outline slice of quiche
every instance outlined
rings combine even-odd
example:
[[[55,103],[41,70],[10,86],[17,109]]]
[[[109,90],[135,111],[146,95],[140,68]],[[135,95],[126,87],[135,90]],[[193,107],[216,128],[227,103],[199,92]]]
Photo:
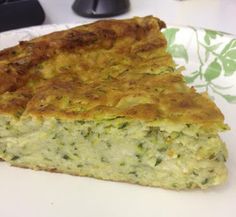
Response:
[[[218,133],[227,129],[222,113],[210,99],[206,93],[201,94],[186,85],[180,71],[175,69],[175,65],[170,55],[166,50],[166,39],[160,31],[166,24],[157,18],[150,16],[142,18],[137,17],[127,20],[105,20],[36,38],[30,41],[23,41],[17,46],[6,49],[0,52],[0,158],[14,166],[65,173],[76,175],[93,177],[101,179],[126,182],[172,189],[179,189],[206,188],[223,183],[227,177],[227,170],[225,164],[227,153],[225,145],[220,138]]]

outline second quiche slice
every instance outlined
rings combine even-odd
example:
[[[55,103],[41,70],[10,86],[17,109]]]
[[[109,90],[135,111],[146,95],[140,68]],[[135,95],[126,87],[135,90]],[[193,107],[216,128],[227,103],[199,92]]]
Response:
[[[166,24],[157,18],[150,17],[136,18],[125,20],[113,20],[99,21],[92,24],[77,27],[65,31],[57,32],[28,41],[22,42],[17,46],[0,51],[0,158],[15,166],[93,177],[108,180],[121,181],[145,185],[176,189],[206,188],[223,183],[227,177],[227,171],[225,165],[227,154],[226,147],[217,134],[227,128],[222,114],[206,93],[202,94],[196,93],[195,89],[187,87],[180,72],[175,69],[175,65],[171,57],[166,50],[166,41],[160,30]]]

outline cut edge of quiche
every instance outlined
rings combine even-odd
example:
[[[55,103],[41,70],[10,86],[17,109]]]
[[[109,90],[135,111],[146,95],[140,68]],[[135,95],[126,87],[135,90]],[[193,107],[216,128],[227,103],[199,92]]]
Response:
[[[172,189],[187,189],[200,188],[204,189],[223,183],[227,178],[227,170],[225,164],[227,157],[227,151],[224,143],[217,134],[230,128],[224,123],[223,114],[211,100],[206,93],[197,93],[194,88],[186,85],[180,69],[176,69],[176,65],[167,51],[167,42],[160,30],[165,26],[164,22],[157,18],[149,16],[144,18],[137,17],[126,20],[105,20],[59,32],[52,33],[29,41],[20,42],[17,46],[0,51],[0,158],[14,166],[65,173],[82,176],[88,176],[108,180],[119,181]]]

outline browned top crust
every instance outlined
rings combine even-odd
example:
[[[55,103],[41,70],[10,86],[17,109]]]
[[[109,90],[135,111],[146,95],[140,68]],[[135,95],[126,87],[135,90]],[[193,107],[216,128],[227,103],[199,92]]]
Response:
[[[165,24],[157,18],[150,16],[142,18],[137,17],[129,20],[109,20],[99,21],[92,24],[81,26],[68,30],[49,34],[26,42],[22,42],[17,46],[0,51],[0,113],[13,115],[18,117],[31,115],[44,118],[50,116],[58,118],[89,120],[120,117],[150,121],[165,119],[175,122],[198,123],[206,127],[212,124],[223,125],[223,115],[206,94],[197,94],[193,88],[188,88],[184,82],[182,75],[178,72],[174,72],[174,63],[171,57],[166,51],[166,41],[160,30]]]

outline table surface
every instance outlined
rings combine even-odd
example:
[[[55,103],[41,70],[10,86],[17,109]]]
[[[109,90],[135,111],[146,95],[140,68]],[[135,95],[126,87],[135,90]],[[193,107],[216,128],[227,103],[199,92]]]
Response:
[[[186,0],[182,1],[174,0],[130,0],[131,4],[131,8],[129,12],[116,18],[126,18],[134,16],[138,16],[153,15],[157,16],[162,19],[168,24],[175,25],[189,25],[197,27],[202,27],[225,32],[231,33],[236,35],[236,23],[233,18],[235,14],[236,10],[236,0]],[[67,23],[81,23],[86,22],[89,20],[94,21],[94,19],[90,19],[82,17],[77,15],[72,11],[71,6],[75,0],[40,0],[41,3],[46,13],[46,17],[45,24],[49,24],[56,23],[54,24]]]
[[[105,182],[84,177],[79,179],[67,175],[42,172],[33,172],[30,170],[23,170],[8,166],[2,163],[0,177],[0,216],[4,217],[39,216],[49,217],[80,216],[86,217],[97,216],[109,217],[132,216],[165,217],[170,216],[180,217],[193,216],[209,217],[224,216],[229,217],[235,216],[236,211],[235,200],[236,202],[235,179],[235,150],[233,144],[235,131],[231,131],[232,138],[224,136],[226,144],[231,144],[229,163],[230,175],[228,183],[217,190],[213,189],[208,191],[184,192],[180,194],[178,192],[151,188],[125,184],[121,186],[118,184],[114,186],[114,182]],[[134,16],[155,15],[166,21],[167,24],[188,25],[213,29],[231,33],[236,35],[236,23],[233,19],[236,8],[236,0],[188,0],[184,1],[170,0],[131,0],[131,8],[130,12],[118,18],[125,18]],[[74,0],[40,0],[47,16],[44,24],[81,23],[89,21],[73,13],[71,6]],[[223,111],[229,121],[230,126],[236,123],[235,118],[235,108],[227,105]],[[7,33],[7,40],[3,41],[5,46],[6,41],[15,40],[19,40],[18,35],[14,33]],[[235,80],[229,77],[233,81],[228,83],[222,83],[222,86],[231,86]]]

